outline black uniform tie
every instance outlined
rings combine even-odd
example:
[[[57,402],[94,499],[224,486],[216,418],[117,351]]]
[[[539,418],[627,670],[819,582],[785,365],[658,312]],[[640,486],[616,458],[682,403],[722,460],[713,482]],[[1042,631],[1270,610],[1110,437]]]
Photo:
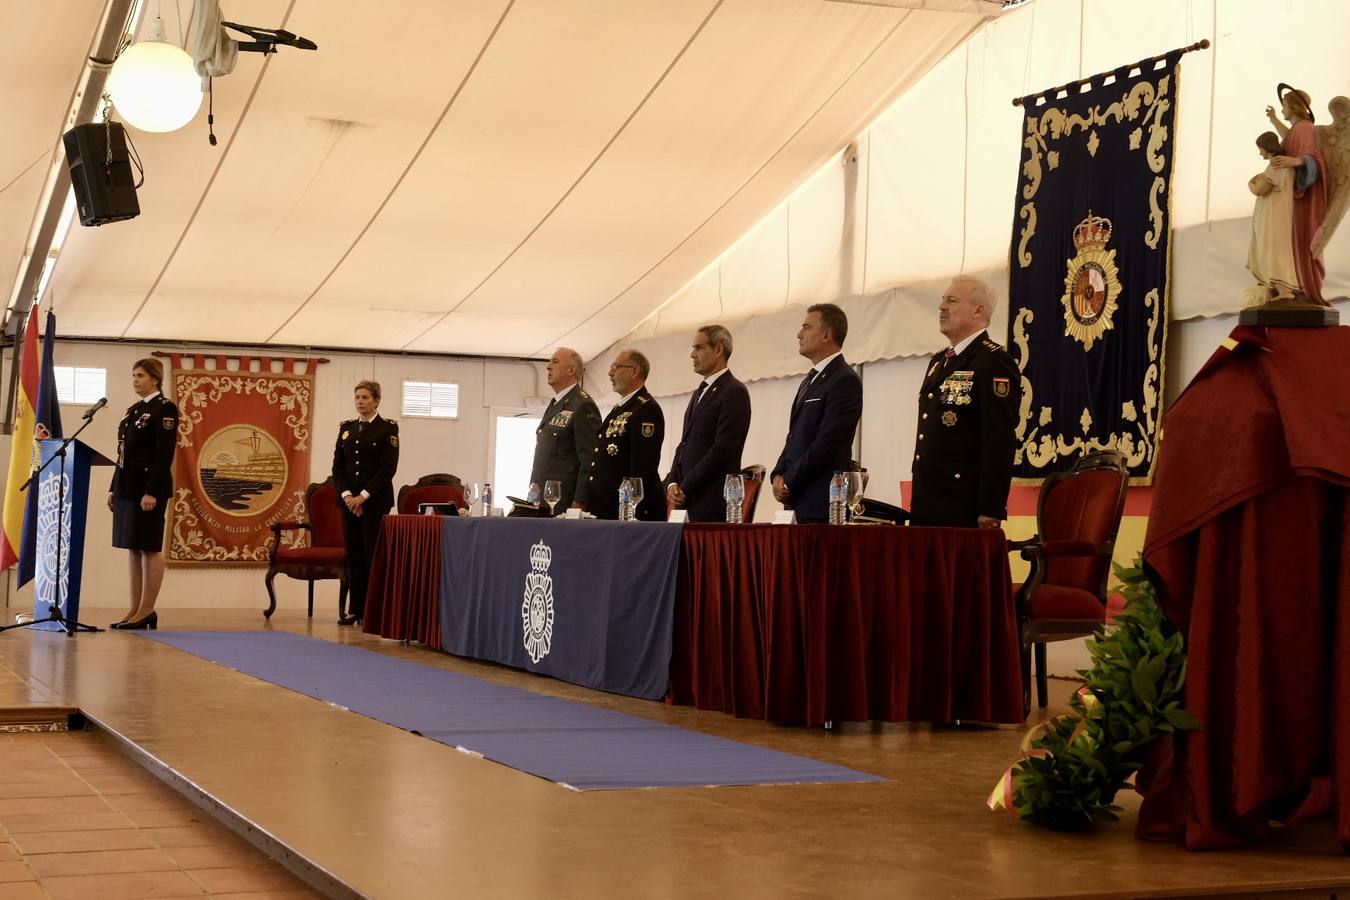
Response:
[[[818,373],[816,369],[812,368],[803,380],[795,397],[792,410],[794,414],[801,404],[805,396]]]

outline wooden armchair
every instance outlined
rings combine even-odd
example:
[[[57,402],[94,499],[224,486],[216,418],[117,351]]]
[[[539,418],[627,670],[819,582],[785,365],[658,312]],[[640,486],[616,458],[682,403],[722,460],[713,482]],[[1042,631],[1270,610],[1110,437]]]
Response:
[[[345,616],[347,593],[344,540],[336,490],[331,477],[323,482],[308,485],[305,492],[305,514],[307,521],[285,521],[274,523],[271,527],[273,534],[265,583],[269,597],[269,605],[263,614],[269,619],[278,605],[273,582],[277,574],[281,574],[308,582],[308,614],[312,619],[314,603],[314,584],[316,580],[339,579],[339,614]],[[282,532],[304,530],[310,532],[310,547],[282,546]]]
[[[468,505],[465,498],[462,482],[457,476],[445,473],[433,473],[422,476],[413,484],[400,487],[397,497],[396,509],[400,515],[419,515],[419,505],[425,503],[453,503],[461,509],[466,509]]]
[[[1028,580],[1016,588],[1016,605],[1021,643],[1021,662],[1025,715],[1030,712],[1031,656],[1035,656],[1038,706],[1046,707],[1047,680],[1045,642],[1085,638],[1104,626],[1107,603],[1106,589],[1113,551],[1123,512],[1128,476],[1124,457],[1116,451],[1101,451],[1083,456],[1069,471],[1048,476],[1040,490],[1037,514],[1037,534],[1028,540],[1009,542],[1010,551],[1017,551],[1032,564]]]
[[[762,488],[767,470],[763,465],[755,464],[742,469],[741,473],[744,480],[743,523],[753,523],[757,499]]]

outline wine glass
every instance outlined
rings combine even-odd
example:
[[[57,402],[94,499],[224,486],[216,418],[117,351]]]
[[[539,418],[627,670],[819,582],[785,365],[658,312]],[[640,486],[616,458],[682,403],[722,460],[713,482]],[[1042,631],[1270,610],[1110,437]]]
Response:
[[[480,497],[480,488],[477,482],[462,484],[462,490],[467,510],[471,511],[477,503]]]
[[[527,501],[532,504],[537,508],[540,502],[541,496],[540,488],[539,484],[535,482],[531,482],[527,491]]]
[[[848,502],[853,517],[861,516],[863,512],[864,486],[863,473],[859,471],[850,471],[848,475]]]
[[[644,482],[642,478],[638,476],[630,476],[630,481],[632,486],[631,493],[631,499],[633,518],[636,519],[637,509],[641,504],[644,497]]]
[[[549,505],[551,516],[556,515],[556,504],[561,500],[561,486],[560,481],[554,480],[549,480],[545,482],[543,495],[545,500]]]

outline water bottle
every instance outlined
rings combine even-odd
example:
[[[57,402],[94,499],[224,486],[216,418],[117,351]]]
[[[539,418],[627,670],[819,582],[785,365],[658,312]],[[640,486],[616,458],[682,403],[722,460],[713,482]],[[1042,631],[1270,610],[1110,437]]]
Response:
[[[485,483],[482,490],[483,516],[490,516],[492,513],[493,495],[491,483]]]
[[[632,520],[632,484],[630,479],[625,478],[620,481],[618,492],[618,519],[625,522]]]
[[[830,482],[829,491],[828,519],[829,524],[836,525],[846,524],[847,473],[835,472]]]

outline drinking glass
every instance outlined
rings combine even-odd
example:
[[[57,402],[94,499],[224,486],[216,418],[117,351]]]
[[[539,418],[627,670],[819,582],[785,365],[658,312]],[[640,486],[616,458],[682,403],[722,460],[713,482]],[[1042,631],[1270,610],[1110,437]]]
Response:
[[[544,499],[549,505],[550,511],[550,515],[556,515],[556,505],[561,498],[561,486],[560,481],[554,480],[547,480],[544,486]]]
[[[849,472],[848,483],[848,504],[854,517],[861,516],[864,510],[863,504],[864,490],[863,473],[859,471]]]
[[[540,488],[539,483],[531,482],[527,491],[527,501],[537,507],[540,502]]]
[[[469,514],[477,503],[480,497],[480,488],[477,482],[462,484],[462,490]]]

